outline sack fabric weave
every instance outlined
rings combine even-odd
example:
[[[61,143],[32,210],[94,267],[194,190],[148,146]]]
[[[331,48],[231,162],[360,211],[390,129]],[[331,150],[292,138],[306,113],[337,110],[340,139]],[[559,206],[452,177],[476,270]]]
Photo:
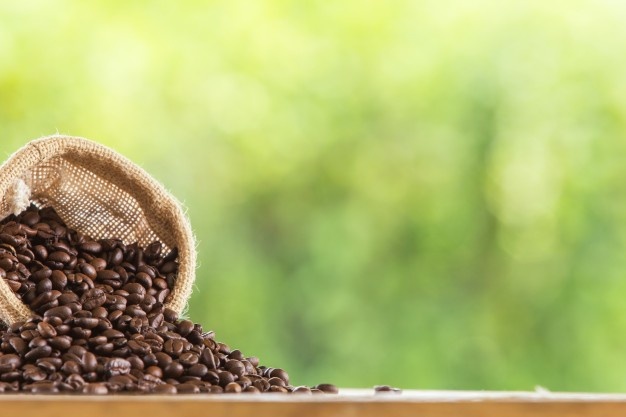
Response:
[[[174,248],[178,249],[179,270],[166,306],[181,314],[185,308],[195,279],[196,257],[195,242],[190,224],[180,204],[164,187],[141,168],[111,149],[83,138],[54,135],[32,141],[12,155],[0,168],[0,220],[11,214],[17,214],[33,203],[41,207],[52,206],[69,227],[95,239],[119,238],[127,244],[137,242],[144,247],[155,241],[162,242],[165,254]],[[0,278],[0,321],[8,324],[28,319],[33,313],[15,295],[5,281]]]

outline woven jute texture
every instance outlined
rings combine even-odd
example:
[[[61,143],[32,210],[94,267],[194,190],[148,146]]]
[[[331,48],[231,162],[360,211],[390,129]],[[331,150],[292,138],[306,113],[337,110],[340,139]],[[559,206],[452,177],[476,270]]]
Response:
[[[83,138],[55,135],[32,141],[12,155],[0,168],[0,219],[25,209],[31,202],[41,207],[52,206],[68,226],[95,239],[118,238],[128,244],[136,242],[143,246],[156,241],[162,242],[164,254],[177,247],[179,255],[179,269],[173,290],[165,304],[180,314],[185,309],[195,277],[196,259],[195,242],[190,224],[180,204],[164,187],[141,168],[111,149]],[[14,294],[4,280],[0,279],[0,321],[11,323],[29,318],[33,314]]]

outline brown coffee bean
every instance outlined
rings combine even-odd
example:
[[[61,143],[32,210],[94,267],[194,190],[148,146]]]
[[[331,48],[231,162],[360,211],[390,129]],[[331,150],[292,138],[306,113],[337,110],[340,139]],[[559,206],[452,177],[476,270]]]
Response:
[[[83,304],[83,308],[87,310],[91,310],[101,306],[106,302],[106,295],[102,289],[98,288],[93,288],[84,293],[81,299],[81,303]]]
[[[287,373],[283,370],[279,368],[275,368],[270,372],[269,376],[272,377],[276,377],[281,379],[285,382],[285,386],[289,384],[289,377]]]
[[[96,255],[102,252],[102,246],[99,242],[93,241],[87,241],[79,245],[79,249],[85,252],[87,252]]]
[[[216,362],[213,354],[209,348],[203,350],[200,356],[200,361],[208,367],[208,369],[216,369]]]
[[[29,385],[27,390],[33,394],[54,394],[59,392],[58,386],[54,382],[43,381]]]
[[[271,386],[275,386],[284,387],[287,385],[283,379],[276,377],[271,377],[268,381]]]
[[[52,271],[52,272],[50,280],[51,280],[52,288],[59,291],[63,291],[67,285],[68,281],[67,275],[62,271],[58,270],[57,270]]]
[[[52,351],[52,347],[46,345],[44,346],[37,347],[33,349],[32,349],[25,354],[24,358],[29,361],[34,361],[40,358],[46,357],[50,355]]]
[[[195,394],[200,392],[200,390],[198,386],[193,384],[188,383],[184,383],[176,386],[176,387],[178,394]]]
[[[154,392],[160,394],[167,394],[165,395],[177,394],[177,390],[176,386],[169,384],[165,383],[167,384],[162,384],[158,385],[154,388]]]
[[[14,352],[21,356],[26,352],[27,348],[27,344],[22,338],[18,337],[11,337],[9,340],[9,344]]]
[[[94,395],[101,395],[108,394],[108,390],[105,384],[101,383],[89,383],[85,384],[82,390],[83,394]]]
[[[138,355],[145,355],[149,353],[150,353],[151,349],[150,345],[147,343],[143,341],[138,341],[132,340],[128,342],[128,346],[130,350],[134,353]]]
[[[65,320],[71,317],[72,311],[68,306],[60,306],[52,308],[51,308],[46,311],[45,310],[44,317],[58,317],[64,320]]]
[[[383,393],[394,393],[398,394],[401,393],[401,390],[397,388],[392,387],[388,385],[378,385],[373,387],[376,394]]]
[[[120,358],[112,358],[107,360],[104,366],[104,369],[108,376],[112,376],[121,375],[125,375],[129,373],[131,369],[131,364],[127,360]]]
[[[116,272],[112,270],[106,269],[101,270],[97,271],[97,280],[107,282],[116,281],[120,280],[120,275]]]
[[[101,334],[106,337],[108,338],[106,339],[112,340],[110,339],[123,338],[124,337],[124,333],[118,330],[112,329],[110,329],[105,331]]]
[[[4,373],[12,371],[16,369],[21,366],[22,362],[20,356],[13,354],[7,354],[0,356],[0,373]]]
[[[77,362],[72,360],[69,360],[62,364],[61,371],[63,372],[67,375],[76,374],[80,374],[81,370],[80,366]]]
[[[318,384],[315,388],[327,393],[337,394],[338,393],[338,389],[335,385],[331,384],[324,383],[322,384]]]
[[[168,339],[164,344],[163,348],[165,352],[166,353],[174,357],[178,357],[183,351],[184,347],[182,340],[178,339]]]
[[[67,263],[71,261],[71,256],[67,253],[63,251],[54,251],[48,255],[48,260],[55,262],[63,263]]]
[[[57,336],[52,338],[48,343],[53,349],[56,349],[62,351],[67,350],[71,345],[72,339],[68,336],[63,335],[61,336]]]
[[[95,266],[89,263],[82,263],[78,265],[78,271],[93,280],[97,278],[97,271]]]
[[[235,378],[234,377],[230,372],[226,371],[219,371],[218,373],[219,381],[219,385],[223,387],[232,382],[234,382]]]
[[[184,366],[187,367],[194,366],[192,365],[198,364],[199,358],[198,354],[190,352],[185,352],[180,355],[179,358],[180,363]]]
[[[36,290],[37,294],[47,293],[48,292],[52,290],[52,282],[51,280],[46,278],[47,279],[42,279],[36,286]],[[8,281],[11,282],[13,281]]]
[[[240,385],[234,382],[230,382],[232,383],[228,383],[224,388],[224,392],[229,393],[241,393],[242,389]]]
[[[164,375],[169,378],[177,378],[181,376],[183,374],[184,370],[183,366],[180,363],[176,362],[172,362],[164,368]]]
[[[86,352],[82,355],[82,359],[80,363],[83,368],[86,372],[93,372],[96,370],[97,364],[97,359],[95,355],[90,352]]]
[[[47,338],[51,338],[56,337],[57,333],[54,327],[48,323],[44,322],[40,322],[37,326],[37,329],[42,337]]]
[[[225,369],[234,375],[238,376],[239,377],[244,375],[245,371],[245,367],[240,361],[232,359],[233,360],[227,360],[225,364]]]

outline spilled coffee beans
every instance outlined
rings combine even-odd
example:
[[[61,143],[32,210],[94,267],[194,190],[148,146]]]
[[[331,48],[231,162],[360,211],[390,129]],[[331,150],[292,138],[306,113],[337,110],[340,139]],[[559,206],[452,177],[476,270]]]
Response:
[[[199,324],[177,318],[176,312],[164,306],[174,282],[178,266],[176,250],[164,254],[160,242],[153,243],[144,248],[136,244],[127,245],[118,239],[93,240],[66,226],[53,209],[30,207],[20,215],[8,217],[0,223],[0,275],[15,293],[36,314],[30,320],[0,327],[0,392],[65,393],[105,394],[122,392],[171,394],[291,392],[296,393],[337,393],[337,387],[324,383],[314,388],[292,386],[287,373],[283,369],[260,366],[257,357],[246,357],[242,352],[216,340],[213,331],[205,332]]]

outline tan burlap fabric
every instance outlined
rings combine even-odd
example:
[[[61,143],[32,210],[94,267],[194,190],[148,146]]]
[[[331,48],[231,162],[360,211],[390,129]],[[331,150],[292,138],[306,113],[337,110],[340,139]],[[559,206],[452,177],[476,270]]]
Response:
[[[196,259],[195,242],[189,222],[177,200],[146,172],[126,158],[106,147],[82,138],[55,135],[32,141],[14,154],[0,167],[0,219],[23,210],[32,202],[40,206],[52,206],[70,227],[96,239],[107,238],[120,238],[126,243],[138,242],[144,246],[154,241],[161,241],[167,254],[173,247],[178,247],[180,267],[174,288],[167,302],[167,306],[182,314],[190,295],[195,276]],[[31,312],[13,293],[4,280],[0,279],[0,320],[9,323],[30,318]]]

